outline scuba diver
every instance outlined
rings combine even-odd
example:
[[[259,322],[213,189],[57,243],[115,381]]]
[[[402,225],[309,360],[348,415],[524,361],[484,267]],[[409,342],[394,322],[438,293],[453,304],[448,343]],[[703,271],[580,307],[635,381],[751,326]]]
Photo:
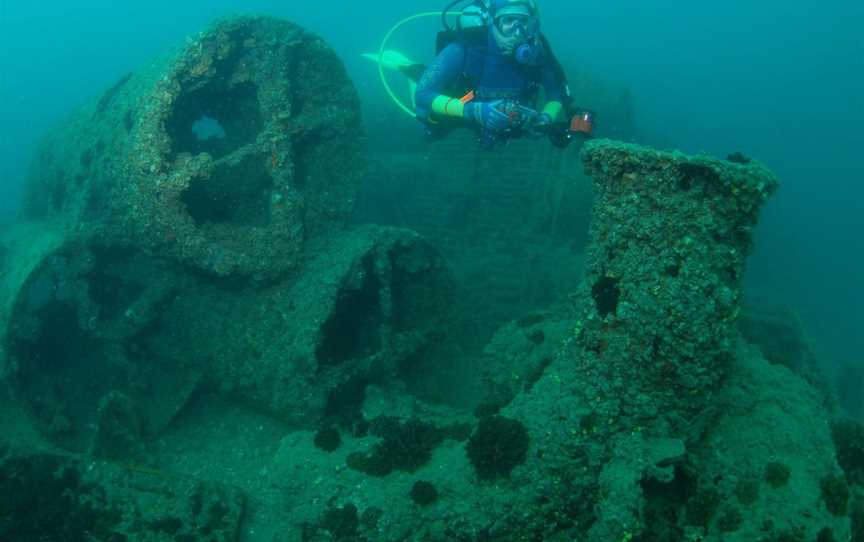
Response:
[[[492,148],[513,138],[548,136],[555,146],[564,147],[578,137],[590,137],[593,129],[593,112],[573,108],[564,71],[540,30],[539,11],[535,0],[454,0],[441,14],[445,29],[437,35],[437,57],[427,66],[416,63],[396,52],[383,50],[377,55],[363,55],[385,67],[398,70],[414,83],[411,87],[414,115],[424,126],[430,139],[440,138],[456,128],[467,126],[477,131],[481,147]],[[459,14],[455,29],[448,24],[447,15]],[[452,12],[453,7],[469,3],[461,12]],[[542,96],[542,108],[534,109]]]

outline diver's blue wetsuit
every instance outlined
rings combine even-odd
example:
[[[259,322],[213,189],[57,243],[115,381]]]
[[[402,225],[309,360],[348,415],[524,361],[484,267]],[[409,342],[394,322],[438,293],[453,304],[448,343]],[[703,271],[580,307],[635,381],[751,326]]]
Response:
[[[462,110],[458,101],[466,90],[474,90],[474,101],[489,102],[502,99],[516,100],[523,106],[534,108],[539,88],[544,89],[546,105],[543,110],[550,113],[553,118],[561,111],[561,105],[566,95],[566,84],[559,66],[549,51],[541,50],[532,63],[525,65],[518,64],[512,57],[503,54],[490,31],[477,45],[459,41],[447,45],[426,69],[418,84],[415,99],[418,118],[428,125],[430,120],[438,120],[444,117],[462,117]]]

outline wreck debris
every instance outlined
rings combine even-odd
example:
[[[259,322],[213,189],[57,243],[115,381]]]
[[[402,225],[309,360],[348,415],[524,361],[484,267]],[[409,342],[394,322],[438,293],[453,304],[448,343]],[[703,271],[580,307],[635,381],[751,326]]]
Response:
[[[259,296],[250,307],[260,316],[229,325],[226,337],[218,342],[222,347],[212,353],[213,379],[232,396],[287,421],[307,427],[325,416],[357,417],[366,384],[384,382],[412,368],[411,361],[431,345],[445,324],[452,299],[452,276],[438,250],[413,232],[379,227],[363,227],[334,238],[316,247],[315,256],[308,261],[300,278]]]
[[[172,421],[213,397],[239,410],[252,410],[295,429],[362,418],[361,408],[367,385],[384,385],[410,373],[445,331],[453,293],[449,268],[437,249],[412,231],[373,227],[345,228],[361,169],[359,103],[339,61],[321,41],[293,24],[269,18],[228,19],[188,42],[180,53],[125,77],[47,136],[33,167],[24,214],[31,222],[0,231],[0,368],[24,415],[16,419],[35,428],[53,446],[75,454],[33,458],[16,452],[13,468],[19,474],[31,460],[69,474],[68,498],[92,499],[105,520],[94,526],[94,536],[122,539],[131,530],[153,540],[181,539],[236,540],[243,511],[242,495],[227,488],[151,469]],[[78,510],[61,495],[58,505],[76,522]],[[171,510],[165,517],[140,509]],[[54,536],[38,523],[26,527]],[[0,461],[8,448],[0,441]]]
[[[35,161],[25,200],[25,215],[31,219],[59,219],[73,231],[92,230],[106,242],[157,251],[219,276],[244,274],[268,279],[297,267],[305,240],[341,228],[351,211],[363,165],[360,150],[361,127],[358,97],[338,58],[320,39],[289,22],[267,17],[243,17],[224,20],[188,42],[178,54],[121,79],[102,96],[81,109],[46,139]]]
[[[694,157],[606,141],[589,142],[583,150],[583,160],[599,194],[593,216],[586,277],[581,290],[580,340],[586,370],[606,382],[603,394],[613,396],[624,419],[645,414],[646,400],[666,414],[666,422],[674,426],[699,413],[728,370],[737,334],[736,323],[740,311],[741,281],[745,258],[749,254],[760,207],[778,187],[775,176],[757,162],[744,165],[702,157]]]
[[[143,423],[138,412],[138,406],[128,397],[121,392],[111,391],[100,400],[97,410],[97,419],[95,432],[89,452],[94,457],[112,460],[127,460],[131,458],[141,458],[145,455]]]
[[[776,179],[759,163],[740,164],[597,140],[587,145],[582,156],[597,188],[585,282],[569,306],[552,306],[545,315],[531,315],[501,330],[488,351],[510,359],[512,367],[500,366],[491,391],[505,391],[490,398],[500,414],[524,422],[533,442],[525,465],[514,470],[520,488],[485,509],[477,524],[500,523],[501,530],[544,539],[613,540],[737,540],[833,537],[848,538],[849,521],[831,514],[820,484],[840,472],[826,421],[830,415],[818,390],[787,368],[772,364],[739,335],[740,278],[759,208],[776,188]],[[773,463],[790,472],[788,485],[773,487],[764,474]],[[551,339],[562,346],[548,363],[539,364],[542,346]],[[538,365],[543,374],[521,385]],[[531,341],[538,329],[546,339],[541,343]],[[561,329],[569,329],[569,337],[554,340]],[[517,520],[507,516],[512,509],[521,510]],[[506,377],[519,379],[506,386]]]
[[[608,141],[592,141],[583,148],[582,156],[587,172],[593,177],[597,194],[592,221],[586,276],[580,291],[574,344],[579,377],[594,408],[591,415],[605,421],[596,439],[607,439],[615,453],[601,464],[600,490],[611,497],[596,508],[596,521],[586,538],[593,542],[637,535],[642,531],[645,496],[637,488],[645,476],[642,458],[656,437],[698,442],[713,398],[735,367],[743,267],[752,245],[752,232],[760,209],[778,186],[774,175],[758,163],[738,164],[705,157],[693,157]]]
[[[318,244],[300,279],[261,289],[194,277],[172,262],[121,249],[101,247],[79,238],[68,240],[52,230],[32,225],[4,232],[2,245],[10,254],[0,280],[4,374],[44,435],[70,451],[88,451],[101,457],[143,456],[146,441],[157,435],[181,411],[197,390],[213,390],[299,426],[314,425],[327,416],[356,416],[367,384],[384,382],[412,368],[412,360],[433,343],[448,314],[452,284],[450,273],[438,251],[412,232],[385,228],[361,228]]]
[[[243,479],[256,497],[279,505],[272,531],[301,539],[366,536],[398,541],[417,533],[430,539],[518,538],[543,540],[726,539],[848,537],[843,488],[819,396],[783,366],[771,366],[739,341],[740,278],[760,207],[776,188],[776,179],[756,161],[725,162],[603,141],[588,143],[582,158],[598,189],[586,281],[572,300],[504,327],[487,350],[492,401],[478,409],[479,424],[467,447],[420,447],[409,468],[369,468],[370,461],[387,466],[413,445],[402,430],[373,447],[374,457],[349,453],[370,430],[365,407],[409,411],[430,407],[393,382],[414,372],[425,352],[445,335],[453,278],[437,248],[410,231],[371,227],[343,230],[359,167],[357,101],[335,58],[319,41],[291,25],[262,17],[227,20],[188,44],[178,56],[122,79],[48,140],[33,173],[27,215],[47,221],[2,231],[0,242],[0,345],[4,373],[42,431],[61,447],[90,454],[87,462],[63,455],[11,453],[0,443],[3,496],[50,487],[60,522],[76,522],[82,500],[97,514],[92,536],[121,539],[131,530],[144,538],[236,540],[244,511],[243,496],[229,487],[195,481],[211,463],[187,476],[116,465],[148,454],[147,446],[198,390],[226,401],[232,411],[247,403],[258,419],[277,418],[293,430],[339,426],[344,447],[297,431],[261,440],[279,443],[277,455],[250,477]],[[429,496],[411,502],[406,481],[383,480],[394,471],[422,469]],[[476,507],[432,521],[418,507],[446,507],[455,495]],[[229,450],[249,464],[251,444],[238,439]],[[385,423],[393,427],[426,428],[394,417]],[[334,453],[297,454],[302,443]],[[781,473],[778,483],[764,483],[766,469]],[[428,408],[428,417],[453,417],[453,412]],[[41,537],[57,523],[35,522]],[[189,462],[222,452],[210,446]]]
[[[43,433],[70,450],[87,450],[99,426],[99,407],[117,389],[135,399],[141,411],[136,412],[153,432],[165,426],[183,405],[197,384],[199,371],[193,364],[176,361],[186,359],[171,337],[181,329],[172,308],[177,292],[190,284],[160,261],[123,250],[101,247],[77,237],[67,237],[45,224],[23,224],[2,230],[2,244],[9,253],[0,272],[0,338],[3,372]]]
[[[82,540],[86,538],[104,540],[140,540],[167,541],[203,539],[222,542],[237,541],[246,507],[246,497],[233,487],[211,482],[202,482],[177,477],[152,469],[120,467],[105,462],[88,460],[75,456],[5,448],[0,450],[0,509],[4,514],[0,527],[0,538],[7,540]]]

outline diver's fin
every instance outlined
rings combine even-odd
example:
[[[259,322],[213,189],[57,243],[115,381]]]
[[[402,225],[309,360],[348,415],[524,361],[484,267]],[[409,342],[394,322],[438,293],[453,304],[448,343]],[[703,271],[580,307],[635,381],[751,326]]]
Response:
[[[392,50],[385,50],[382,55],[375,53],[365,53],[361,55],[367,59],[380,64],[386,69],[398,71],[413,81],[418,81],[425,70],[425,66],[410,59],[398,51]]]
[[[411,60],[401,53],[395,50],[384,50],[379,59],[379,54],[375,53],[365,53],[361,56],[377,63],[379,62],[387,69],[397,70],[401,67],[413,65],[417,63]]]
[[[417,84],[416,80],[409,79],[409,91],[411,99],[412,107],[416,109],[416,105],[415,96],[417,88]]]
[[[426,67],[425,65],[413,61],[397,51],[393,50],[387,50],[381,55],[374,53],[368,53],[362,54],[363,57],[376,63],[381,65],[386,69],[397,71],[403,74],[408,80],[408,89],[412,104],[412,108],[417,106],[414,101],[417,87],[417,83],[425,71]]]

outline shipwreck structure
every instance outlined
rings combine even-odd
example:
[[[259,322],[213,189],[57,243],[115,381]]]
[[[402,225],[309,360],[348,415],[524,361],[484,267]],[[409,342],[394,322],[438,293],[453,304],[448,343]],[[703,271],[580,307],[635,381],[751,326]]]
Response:
[[[47,137],[35,160],[25,202],[25,217],[34,220],[60,220],[67,229],[88,229],[113,244],[123,244],[171,256],[181,262],[220,276],[246,274],[268,279],[299,266],[305,240],[341,227],[352,207],[363,165],[358,97],[340,61],[321,39],[286,21],[261,17],[228,19],[187,42],[179,53],[122,78],[95,101],[80,109]]]
[[[742,164],[611,143],[589,143],[582,158],[598,192],[593,218],[586,277],[583,283],[579,339],[587,378],[595,374],[615,398],[621,415],[637,417],[647,414],[645,400],[651,399],[651,407],[668,414],[660,416],[671,430],[689,422],[706,406],[698,398],[708,398],[727,375],[737,339],[737,320],[741,307],[741,282],[760,208],[778,187],[775,176],[757,163]]]
[[[144,442],[164,429],[195,393],[218,393],[298,426],[311,426],[362,399],[364,386],[396,377],[432,341],[448,311],[452,285],[448,269],[437,249],[411,231],[371,227],[345,229],[363,168],[359,102],[339,60],[319,38],[286,21],[265,17],[227,19],[186,43],[180,52],[129,76],[77,111],[45,140],[35,160],[24,211],[26,222],[3,231],[0,298],[3,373],[45,437],[66,448],[108,457],[146,455]]]
[[[579,156],[534,153],[528,141],[513,150],[519,168],[469,156],[452,171],[469,173],[478,197],[461,197],[443,226],[429,222],[428,231],[444,245],[454,232],[470,232],[477,268],[454,273],[438,245],[412,230],[348,223],[364,166],[358,98],[337,57],[319,38],[290,23],[265,16],[222,20],[170,56],[124,78],[49,134],[35,159],[22,222],[0,230],[0,371],[0,422],[27,430],[29,440],[0,438],[0,539],[92,536],[107,540],[331,541],[338,540],[501,542],[520,540],[609,542],[848,540],[851,513],[861,508],[861,427],[853,423],[833,424],[827,394],[783,364],[772,364],[738,332],[742,275],[760,208],[777,188],[776,177],[756,160],[725,161],[604,140],[587,143]],[[533,269],[556,267],[554,277],[583,274],[583,281],[542,310],[515,313],[477,356],[457,340],[481,332],[457,328],[453,305],[482,302],[483,292],[466,295],[454,278],[501,272],[494,311],[475,311],[500,323],[503,301],[523,299]],[[430,402],[436,385],[478,392],[476,405]],[[406,211],[424,219],[466,185],[451,178],[450,188]],[[592,199],[572,183],[583,166],[596,191],[589,235],[579,229]],[[570,232],[589,247],[583,256],[559,241]],[[554,289],[544,287],[534,299],[548,300]],[[478,371],[477,388],[461,387]],[[556,237],[545,255],[542,239]]]

